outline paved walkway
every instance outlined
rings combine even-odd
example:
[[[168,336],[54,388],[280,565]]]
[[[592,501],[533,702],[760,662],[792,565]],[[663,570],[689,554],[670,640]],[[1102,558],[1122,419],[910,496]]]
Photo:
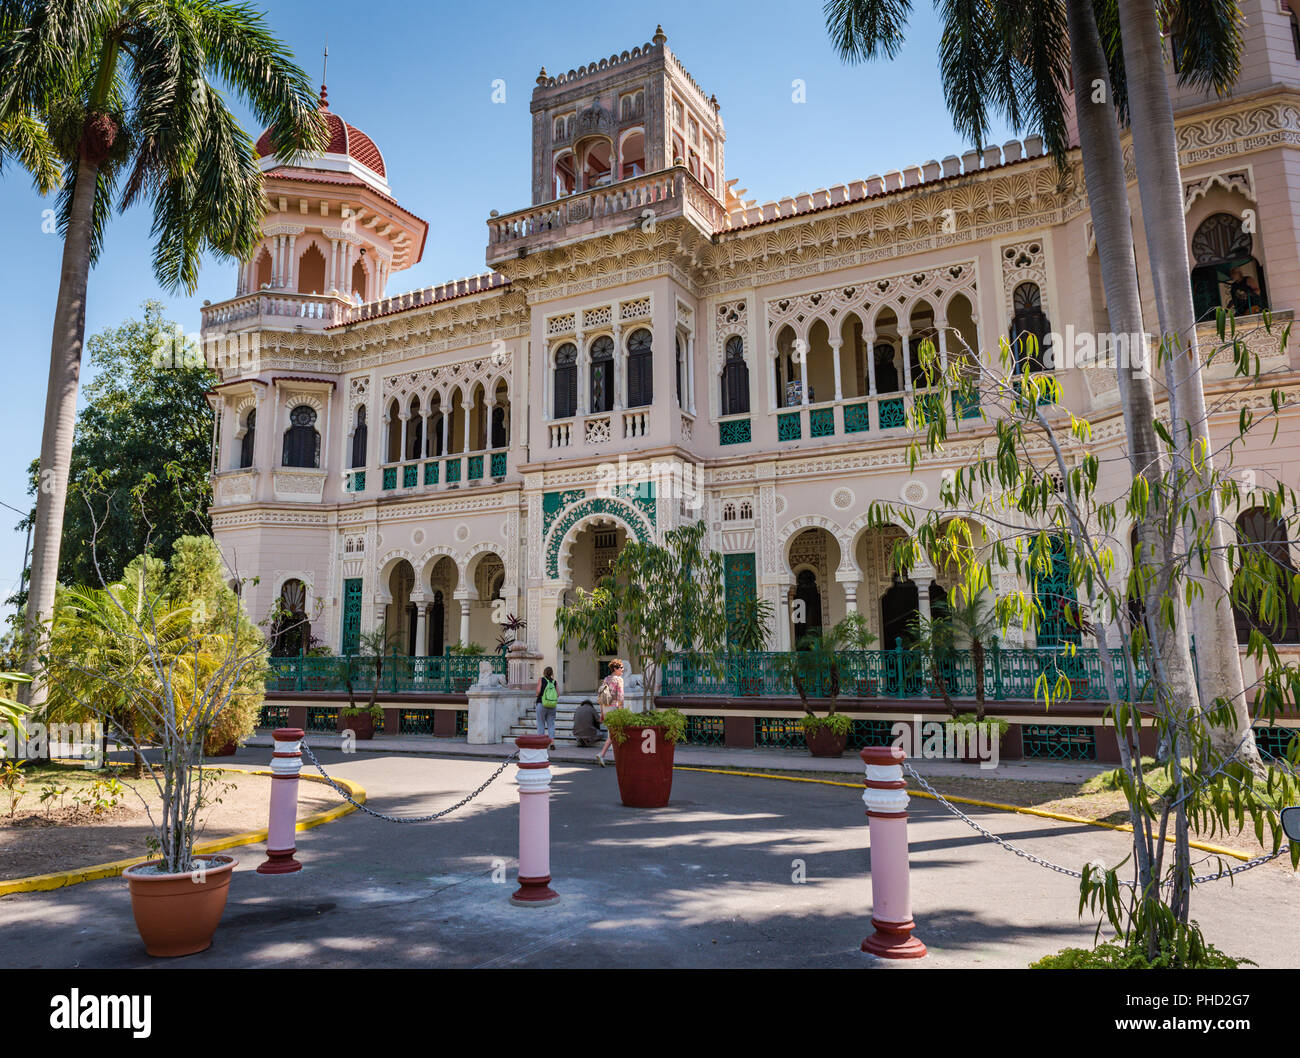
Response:
[[[552,865],[561,902],[541,909],[510,906],[517,849],[517,792],[509,771],[472,804],[441,822],[398,827],[358,813],[298,836],[303,872],[274,878],[254,873],[264,848],[241,848],[227,909],[212,950],[177,962],[145,957],[133,925],[125,883],[119,878],[0,899],[0,964],[13,967],[215,967],[234,966],[403,967],[570,966],[593,967],[863,967],[880,965],[857,948],[869,930],[868,834],[858,793],[848,788],[682,771],[676,774],[672,805],[662,810],[627,810],[618,800],[614,771],[560,764],[556,769],[552,819]],[[929,800],[915,799],[911,823],[913,909],[931,957],[914,966],[1018,967],[1064,946],[1090,944],[1094,923],[1077,917],[1077,883],[996,848]],[[1196,891],[1192,910],[1213,943],[1267,966],[1296,966],[1300,911],[1295,875],[1271,865]],[[492,760],[374,753],[349,755],[321,752],[326,768],[363,783],[376,810],[413,815],[445,807],[482,782],[497,765]],[[1127,840],[1114,832],[1005,813],[973,810],[985,825],[1041,856],[1075,868],[1094,857],[1115,863],[1126,855]],[[265,750],[241,750],[238,763],[259,763]]]
[[[855,751],[846,751],[842,758],[813,758],[806,749],[743,749],[678,745],[674,761],[680,765],[753,771],[774,771],[808,773],[846,773],[857,779],[864,774],[863,762]],[[1075,761],[1002,761],[996,769],[983,769],[980,765],[944,760],[912,760],[919,774],[928,776],[1071,783],[1081,783],[1112,766]],[[443,739],[424,736],[378,736],[371,740],[355,742],[356,751],[367,754],[411,754],[503,759],[515,750],[514,744],[469,745],[464,739]],[[560,747],[550,753],[556,762],[594,765],[597,748]],[[312,732],[307,737],[313,747],[339,748],[341,735]],[[267,761],[273,741],[269,733],[257,733],[245,745],[266,750],[262,757]]]

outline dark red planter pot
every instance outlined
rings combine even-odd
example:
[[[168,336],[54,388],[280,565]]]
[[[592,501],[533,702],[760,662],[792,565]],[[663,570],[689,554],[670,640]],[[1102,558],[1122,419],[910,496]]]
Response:
[[[672,784],[675,744],[665,740],[663,729],[628,726],[625,730],[626,741],[614,745],[616,772],[622,803],[629,807],[650,808],[665,807],[669,802]],[[644,752],[643,731],[654,731],[654,753]]]
[[[217,757],[225,757],[234,755],[237,752],[238,746],[236,742],[232,740],[210,752],[206,752],[205,756],[210,758]]]
[[[356,716],[344,717],[340,711],[338,728],[339,732],[354,731],[357,740],[372,740],[374,733],[374,719],[368,711]]]
[[[841,757],[847,744],[848,733],[836,734],[824,727],[811,731],[805,730],[805,740],[812,757],[826,758]]]

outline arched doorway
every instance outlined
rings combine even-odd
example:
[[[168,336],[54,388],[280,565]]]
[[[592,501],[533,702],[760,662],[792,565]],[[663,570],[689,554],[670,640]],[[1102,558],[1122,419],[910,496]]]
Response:
[[[293,657],[305,653],[311,639],[310,623],[307,616],[307,587],[301,579],[291,578],[283,583],[278,598],[272,626],[272,640],[271,655],[275,657]]]
[[[628,538],[628,530],[620,523],[610,518],[599,518],[586,523],[574,535],[568,553],[568,586],[561,601],[561,606],[571,604],[579,588],[590,594],[604,578],[613,574],[615,560]],[[559,658],[561,687],[576,693],[594,692],[600,680],[607,674],[609,660],[626,653],[626,645],[614,639],[582,648],[570,645],[561,651]]]
[[[453,597],[459,582],[459,569],[451,557],[444,555],[437,558],[427,572],[431,601],[428,612],[425,649],[430,656],[441,656],[460,639],[459,629],[460,607]]]
[[[388,652],[407,655],[415,655],[417,646],[415,638],[415,608],[411,601],[415,583],[414,569],[407,560],[401,559],[395,564],[388,577],[389,589],[392,600],[387,609],[385,631],[388,642]]]
[[[809,569],[804,569],[797,574],[793,600],[792,617],[794,631],[793,644],[797,650],[804,644],[805,637],[811,633],[819,634],[823,631],[822,600],[815,573]]]
[[[895,572],[890,586],[880,598],[881,644],[884,649],[894,649],[901,643],[905,649],[915,642],[917,623],[919,616],[919,592],[916,584],[909,579],[904,579]]]

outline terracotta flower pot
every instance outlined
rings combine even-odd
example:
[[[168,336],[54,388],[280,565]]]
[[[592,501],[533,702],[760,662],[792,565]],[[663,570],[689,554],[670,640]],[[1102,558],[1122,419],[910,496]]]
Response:
[[[847,744],[848,732],[836,734],[826,727],[822,726],[812,730],[805,729],[804,733],[806,744],[812,756],[822,758],[841,757]]]
[[[338,728],[339,732],[353,731],[357,740],[370,740],[374,737],[375,721],[373,717],[367,710],[356,716],[344,716],[340,710],[338,722]]]
[[[123,872],[127,880],[135,923],[149,955],[161,957],[174,957],[198,953],[208,948],[226,905],[230,880],[237,859],[226,855],[199,857],[207,866],[200,877],[197,872],[165,874],[141,873],[145,868],[155,866],[157,861],[131,866]]]
[[[665,739],[663,729],[631,726],[625,728],[626,738],[622,743],[614,742],[616,772],[622,803],[629,807],[654,808],[666,806],[669,802],[672,784],[675,744]],[[643,733],[648,731],[653,732],[653,738],[647,738]],[[646,752],[647,747],[652,747],[654,752]]]

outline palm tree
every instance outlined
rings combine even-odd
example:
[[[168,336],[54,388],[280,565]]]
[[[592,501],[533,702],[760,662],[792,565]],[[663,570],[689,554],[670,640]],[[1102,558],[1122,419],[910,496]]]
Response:
[[[1168,14],[1167,28],[1182,44],[1177,70],[1179,83],[1226,92],[1239,76],[1242,16],[1237,3],[1226,0],[1190,0],[1158,8],[1153,0],[1115,0],[1128,84],[1127,96],[1138,181],[1163,352],[1176,466],[1187,487],[1197,493],[1206,540],[1202,568],[1190,570],[1203,591],[1190,605],[1191,628],[1196,640],[1200,699],[1205,709],[1222,700],[1232,704],[1236,729],[1214,728],[1214,747],[1226,755],[1237,751],[1249,763],[1259,765],[1244,688],[1233,614],[1225,588],[1232,582],[1228,566],[1226,534],[1216,490],[1210,486],[1213,467],[1194,310],[1187,270],[1189,257],[1183,205],[1183,189],[1159,16]]]
[[[1025,7],[1007,4],[943,5],[946,17],[939,64],[946,97],[956,128],[980,145],[989,131],[988,108],[1003,112],[1014,126],[1028,125],[1039,131],[1060,165],[1065,165],[1065,61],[1072,66],[1081,153],[1112,331],[1121,334],[1144,334],[1128,201],[1116,114],[1126,112],[1128,35],[1121,48],[1119,11],[1129,0],[1048,0]],[[1153,623],[1152,651],[1172,700],[1184,705],[1226,696],[1237,706],[1237,731],[1219,731],[1220,748],[1235,748],[1247,763],[1258,760],[1240,685],[1240,668],[1233,630],[1212,633],[1222,655],[1226,694],[1198,697],[1186,626],[1197,629],[1196,617],[1233,624],[1224,585],[1231,583],[1223,570],[1216,570],[1202,597],[1191,604],[1191,621],[1177,618],[1184,604],[1170,588],[1171,569],[1164,559],[1173,546],[1169,499],[1154,490],[1141,520],[1142,564],[1157,573],[1146,580],[1147,614],[1159,614],[1158,598],[1172,598],[1176,619]],[[824,8],[831,37],[846,61],[896,55],[912,0],[827,0]],[[1203,27],[1183,54],[1182,77],[1224,89],[1235,77],[1233,37],[1223,10],[1237,6],[1222,0],[1184,0],[1171,4],[1181,25]],[[1155,427],[1157,416],[1150,378],[1120,368],[1118,375],[1134,478],[1159,478],[1163,461]],[[1167,217],[1153,235],[1151,213],[1143,202],[1149,250],[1174,226],[1183,251],[1170,259],[1186,300],[1187,319],[1192,319],[1180,185],[1175,174],[1172,184],[1177,202],[1177,224]],[[1147,87],[1161,91],[1169,104],[1164,72]],[[1170,108],[1166,137],[1174,164],[1172,113]],[[1197,12],[1206,7],[1216,9],[1218,17],[1198,19]],[[1193,375],[1194,390],[1203,412],[1199,375]],[[1227,566],[1223,551],[1217,547],[1211,555]],[[1208,666],[1200,666],[1202,694]],[[1229,683],[1235,671],[1237,694]]]
[[[53,609],[82,355],[88,274],[102,247],[110,214],[147,198],[153,207],[154,272],[164,288],[194,290],[203,252],[244,260],[257,245],[265,203],[253,139],[238,123],[217,89],[218,82],[245,99],[257,119],[272,128],[276,154],[290,161],[301,152],[324,149],[325,133],[310,83],[256,11],[229,0],[0,0],[0,127],[9,131],[0,149],[40,175],[37,125],[51,143],[62,171],[57,210],[64,248],[52,339],[29,594],[25,615],[28,671]],[[42,702],[46,694],[38,679],[28,700]]]

